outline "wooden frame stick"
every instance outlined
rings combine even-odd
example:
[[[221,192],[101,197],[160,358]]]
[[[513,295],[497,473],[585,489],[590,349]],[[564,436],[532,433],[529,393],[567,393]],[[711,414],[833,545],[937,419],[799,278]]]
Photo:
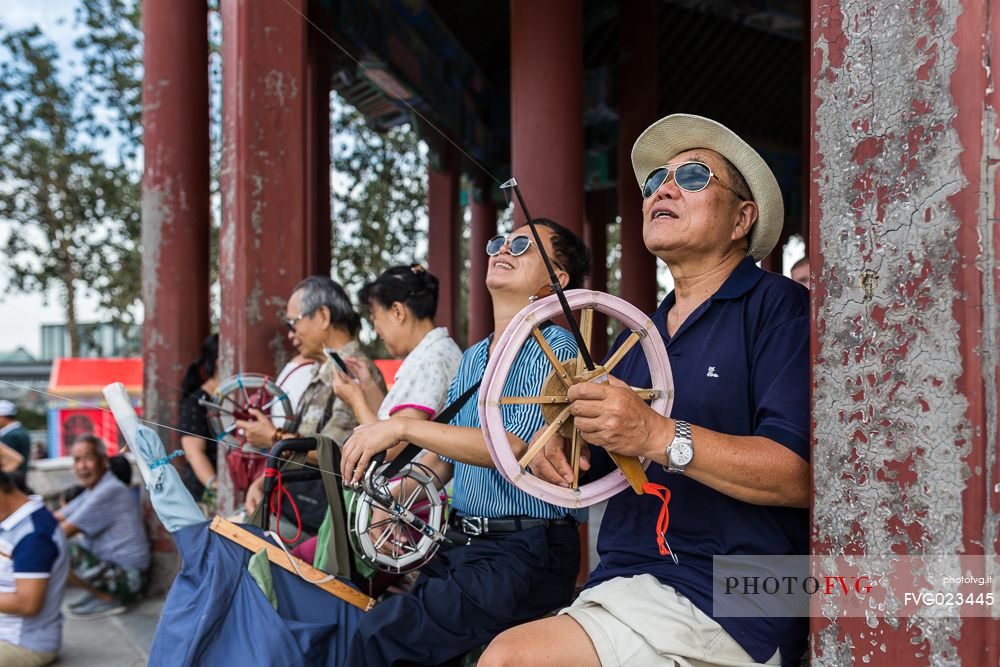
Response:
[[[323,583],[316,583],[330,575],[299,559],[292,557],[296,562],[299,572],[291,564],[289,555],[279,547],[216,515],[211,524],[210,529],[217,534],[255,553],[265,548],[271,563],[295,574],[300,574],[303,580],[313,584],[340,599],[366,612],[371,610],[375,604],[374,599],[336,579],[332,579]]]

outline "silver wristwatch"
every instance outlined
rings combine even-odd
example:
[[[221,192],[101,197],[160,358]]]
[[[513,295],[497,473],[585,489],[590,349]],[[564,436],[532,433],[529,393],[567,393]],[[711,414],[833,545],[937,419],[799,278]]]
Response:
[[[673,439],[667,446],[665,452],[667,464],[662,467],[668,472],[677,473],[683,473],[692,460],[694,455],[690,423],[680,420],[675,420],[675,435]]]

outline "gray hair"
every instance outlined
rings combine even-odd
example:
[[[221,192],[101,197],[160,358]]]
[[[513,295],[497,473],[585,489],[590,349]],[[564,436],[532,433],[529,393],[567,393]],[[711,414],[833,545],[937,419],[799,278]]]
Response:
[[[73,445],[83,442],[91,445],[98,456],[102,458],[108,458],[106,445],[102,439],[92,434],[85,434],[78,437],[74,440]]]
[[[348,330],[351,336],[355,336],[359,332],[361,322],[359,314],[355,311],[345,291],[341,285],[326,276],[310,276],[303,280],[293,289],[292,293],[301,291],[301,315],[312,315],[324,306],[328,309],[332,323]]]

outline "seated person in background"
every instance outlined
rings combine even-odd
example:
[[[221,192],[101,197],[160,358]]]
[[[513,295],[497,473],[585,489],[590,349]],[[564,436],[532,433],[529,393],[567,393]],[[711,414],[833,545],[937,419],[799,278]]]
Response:
[[[38,496],[29,496],[9,473],[0,472],[0,666],[39,667],[54,662],[61,645],[62,618],[60,610],[68,567],[65,539],[54,516],[46,509]]]
[[[325,357],[324,350],[330,348],[343,358],[354,358],[367,367],[368,372],[385,391],[381,373],[364,352],[357,338],[360,327],[360,319],[342,286],[326,276],[311,276],[299,283],[291,294],[282,320],[289,330],[288,337],[301,356],[320,362],[312,368],[311,378],[298,407],[298,417],[290,427],[277,428],[268,416],[258,410],[250,410],[254,421],[237,421],[248,442],[260,447],[269,448],[283,439],[321,435],[341,444],[358,423],[353,410],[334,390],[334,364]],[[326,500],[331,489],[321,489],[322,482],[303,482],[299,493],[307,494],[317,501],[317,529],[326,517]],[[260,476],[248,487],[244,507],[251,523],[260,518],[260,513],[254,513],[263,497],[264,476]],[[331,540],[327,557],[331,570],[346,573],[350,560],[348,546]],[[317,466],[318,459],[315,450],[308,455],[309,465]],[[314,492],[304,485],[314,485]]]
[[[336,352],[343,358],[354,358],[360,361],[383,391],[385,387],[377,367],[364,353],[357,337],[360,327],[360,317],[351,304],[342,286],[326,276],[310,276],[297,285],[289,299],[283,321],[288,328],[288,338],[301,356],[319,363],[312,367],[311,380],[301,397],[296,421],[288,431],[277,428],[270,419],[259,410],[250,410],[256,420],[237,422],[250,443],[260,447],[268,448],[285,438],[318,434],[328,436],[340,444],[348,437],[358,422],[353,409],[334,392],[334,368],[323,352],[328,348]],[[247,492],[245,507],[248,514],[253,512],[263,495],[263,476],[252,483]]]
[[[126,604],[136,598],[144,586],[150,562],[149,544],[142,524],[139,506],[132,492],[110,470],[104,442],[92,435],[85,435],[76,440],[71,449],[75,474],[85,490],[55,514],[67,538],[81,535],[83,539],[70,541],[69,550],[71,567],[70,582],[85,589],[88,594],[68,608],[75,618],[98,618],[123,612]]]
[[[790,276],[792,280],[801,284],[807,288],[810,288],[810,268],[808,255],[806,255],[793,264],[790,271]]]
[[[0,441],[0,471],[7,472],[20,472],[24,462],[24,457],[16,450],[5,444]]]
[[[214,510],[216,488],[217,442],[209,426],[206,408],[201,404],[200,400],[211,400],[219,385],[218,364],[218,334],[212,334],[203,341],[201,356],[189,365],[182,382],[182,395],[178,426],[181,431],[181,445],[185,454],[181,478],[192,496],[210,512]]]
[[[360,302],[368,307],[370,319],[377,335],[383,340],[390,355],[405,359],[397,371],[393,387],[387,393],[370,375],[366,366],[357,359],[344,359],[358,381],[337,370],[333,390],[352,407],[360,423],[370,423],[396,416],[430,420],[445,406],[449,386],[457,370],[463,352],[450,336],[446,327],[437,327],[434,321],[438,300],[438,279],[419,264],[411,266],[399,266],[388,269],[375,281],[364,286],[359,295]]]
[[[372,378],[367,364],[360,359],[344,358],[357,380],[335,369],[333,392],[351,407],[361,425],[391,418],[431,419],[445,407],[449,387],[463,354],[444,327],[436,327],[434,320],[438,301],[438,279],[419,265],[388,268],[376,281],[366,285],[360,292],[359,300],[368,307],[372,325],[391,355],[406,358],[396,374],[394,386],[386,393],[383,385]],[[325,569],[328,531],[321,530],[318,552],[315,541],[307,541],[297,553],[320,569]],[[328,510],[325,521],[329,530],[331,518]],[[397,446],[392,453],[398,453],[402,446]]]
[[[22,457],[18,468],[20,472],[26,473],[31,446],[29,433],[17,419],[17,409],[14,403],[8,400],[0,400],[0,443],[7,446],[16,452]]]

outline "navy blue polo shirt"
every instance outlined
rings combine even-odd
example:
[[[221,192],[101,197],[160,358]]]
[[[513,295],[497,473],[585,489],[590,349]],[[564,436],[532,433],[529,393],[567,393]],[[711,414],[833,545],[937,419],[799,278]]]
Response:
[[[762,270],[749,257],[736,268],[719,290],[689,316],[672,338],[666,333],[666,317],[676,298],[672,291],[652,316],[667,348],[675,389],[672,417],[727,435],[769,437],[809,462],[809,329],[808,290],[794,281]],[[654,496],[623,491],[609,501],[597,541],[601,560],[588,582],[588,587],[616,577],[650,574],[681,593],[706,614],[712,616],[712,559],[713,555],[808,554],[808,510],[754,505],[736,500],[686,476],[664,472],[659,464],[650,465],[647,473],[650,480],[671,490],[668,540],[680,563],[659,554],[654,532],[661,502]],[[808,618],[719,618],[715,619],[758,662],[767,661],[780,646],[783,662],[797,662],[806,645]],[[638,345],[625,356],[612,374],[633,386],[650,387],[650,372]],[[605,451],[593,447],[594,472],[600,474],[610,463]],[[695,437],[695,460],[700,446]]]

